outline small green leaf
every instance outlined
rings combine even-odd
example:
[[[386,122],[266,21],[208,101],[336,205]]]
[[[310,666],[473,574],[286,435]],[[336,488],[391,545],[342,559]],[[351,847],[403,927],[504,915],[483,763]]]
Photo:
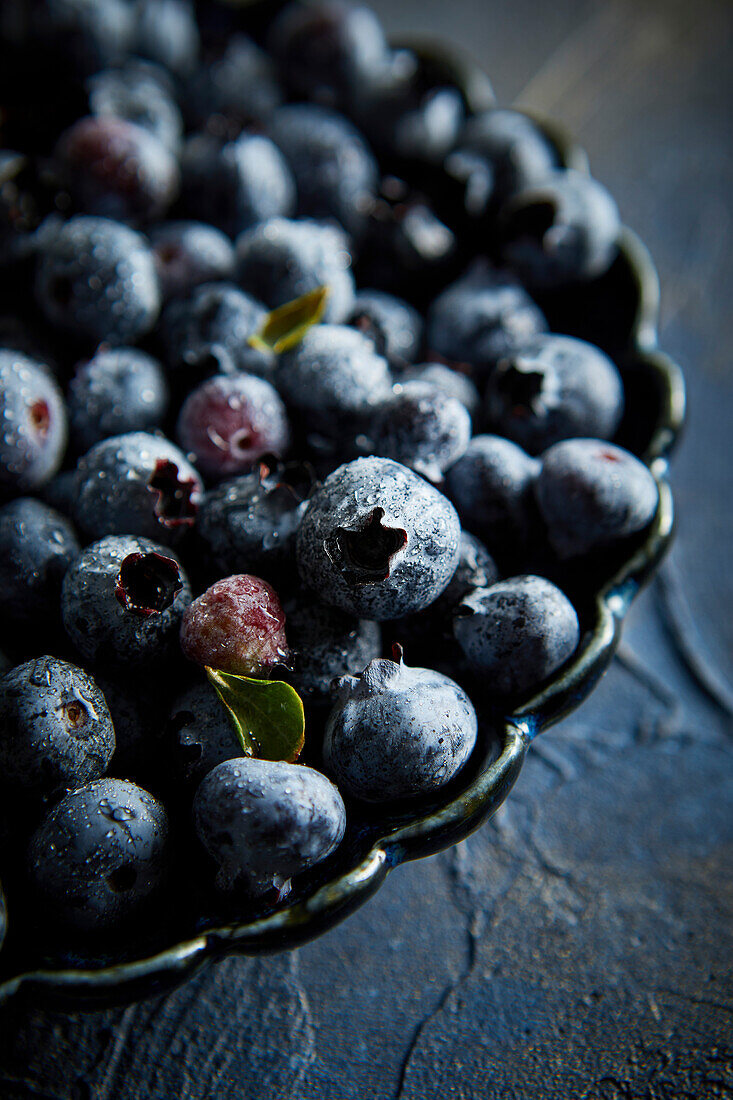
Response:
[[[248,339],[249,345],[259,350],[274,351],[278,354],[291,348],[299,342],[310,327],[320,321],[324,311],[329,291],[327,286],[323,285],[304,295],[281,306],[269,313],[258,333]]]
[[[295,690],[286,682],[256,679],[224,672],[207,666],[205,672],[229,714],[245,754],[275,761],[294,762],[304,745],[305,719],[302,700]]]

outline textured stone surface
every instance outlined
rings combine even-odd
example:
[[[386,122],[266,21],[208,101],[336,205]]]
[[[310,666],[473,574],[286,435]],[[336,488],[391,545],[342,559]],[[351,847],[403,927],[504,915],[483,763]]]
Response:
[[[169,997],[121,1010],[74,1017],[11,1006],[0,1015],[0,1095],[9,1100],[166,1100],[170,1097],[263,1100],[430,1100],[434,1098],[537,1100],[722,1100],[733,1095],[731,895],[733,689],[724,679],[733,647],[729,558],[733,523],[729,502],[731,370],[729,360],[733,327],[726,288],[732,284],[729,118],[733,87],[728,55],[733,12],[723,1],[650,0],[643,4],[565,0],[548,6],[535,0],[377,1],[394,30],[417,28],[461,40],[488,65],[502,103],[520,95],[523,103],[567,123],[589,150],[594,170],[618,199],[624,220],[642,234],[659,265],[663,288],[661,343],[685,368],[691,399],[690,423],[673,469],[680,520],[677,543],[659,579],[634,607],[620,654],[584,708],[539,739],[507,804],[491,824],[454,850],[396,871],[373,900],[341,926],[296,953],[257,960],[230,959],[211,967]]]

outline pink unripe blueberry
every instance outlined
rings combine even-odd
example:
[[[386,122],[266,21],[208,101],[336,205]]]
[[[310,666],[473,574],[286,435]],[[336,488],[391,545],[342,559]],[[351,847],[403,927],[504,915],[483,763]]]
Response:
[[[285,408],[277,392],[270,383],[254,375],[239,374],[234,376],[218,375],[207,380],[191,392],[181,408],[177,428],[177,435],[182,447],[196,456],[196,465],[208,476],[217,478],[234,475],[249,469],[262,455],[269,454],[282,455],[289,447],[290,433]]]
[[[285,615],[276,592],[267,582],[255,576],[240,574],[221,579],[211,586],[186,609],[181,622],[180,642],[184,656],[200,664],[238,675],[264,675],[287,656],[288,648],[284,629]]]

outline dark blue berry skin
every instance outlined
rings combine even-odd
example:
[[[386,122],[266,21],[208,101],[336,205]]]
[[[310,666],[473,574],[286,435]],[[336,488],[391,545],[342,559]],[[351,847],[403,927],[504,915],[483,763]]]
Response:
[[[371,85],[390,65],[390,52],[382,27],[375,13],[365,6],[349,4],[340,0],[321,0],[308,4],[289,4],[273,24],[268,45],[279,64],[282,77],[296,95],[330,106],[343,104],[366,83]]]
[[[60,471],[42,487],[40,495],[44,503],[67,518],[71,518],[73,507],[73,501],[76,491],[76,472],[74,468]]]
[[[67,571],[62,587],[62,613],[65,630],[85,661],[117,668],[140,668],[162,661],[176,653],[181,615],[191,599],[190,587],[179,561],[170,551],[151,541],[126,535],[108,537],[87,547]]]
[[[194,126],[203,127],[211,115],[225,121],[233,136],[249,125],[263,123],[282,100],[282,92],[278,83],[272,59],[249,38],[241,34],[235,34],[228,39],[225,53],[207,66],[200,68],[189,82],[186,99],[187,114]]]
[[[431,669],[413,668],[384,659],[372,660],[359,677],[346,676],[341,683],[338,699],[327,721],[323,750],[325,765],[344,792],[363,801],[378,803],[427,795],[438,790],[457,774],[470,755],[476,741],[477,721],[475,712],[467,695],[453,680]]]
[[[467,409],[473,423],[478,419],[481,409],[481,399],[477,387],[466,374],[440,363],[431,362],[408,367],[400,375],[400,381],[417,380],[431,385],[447,397],[456,399]]]
[[[205,493],[197,515],[196,531],[207,562],[221,576],[246,573],[268,578],[294,560],[296,533],[307,506],[308,485],[303,493],[299,486],[289,484],[287,468],[281,471],[261,467],[251,473],[227,481]]]
[[[377,408],[369,428],[371,453],[394,459],[413,469],[433,482],[440,482],[445,471],[453,465],[465,451],[471,437],[471,418],[463,403],[426,381],[406,380],[395,385],[393,394]]]
[[[15,351],[0,348],[0,493],[13,493],[36,489],[45,484],[57,471],[62,461],[67,439],[67,417],[62,395],[55,381],[46,367]]]
[[[89,538],[97,539],[110,534],[138,534],[167,544],[177,542],[193,524],[203,485],[197,472],[178,448],[164,438],[141,432],[131,432],[104,440],[93,447],[77,464],[74,518],[77,525]]]
[[[328,701],[334,679],[351,674],[355,675],[381,654],[381,631],[378,623],[359,619],[304,593],[286,607],[287,635],[291,653],[292,669],[282,675],[304,699],[314,702]]]
[[[449,500],[411,470],[389,459],[370,457],[355,460],[336,469],[312,496],[297,535],[297,559],[301,577],[324,601],[364,619],[382,620],[397,618],[428,606],[446,587],[455,571],[459,556],[460,522]]]
[[[193,5],[186,0],[135,0],[135,15],[132,52],[158,63],[179,77],[184,77],[191,73],[197,63],[199,48],[199,35]]]
[[[422,318],[418,311],[401,299],[377,289],[362,289],[357,292],[352,309],[345,322],[370,338],[373,342],[378,353],[388,359],[392,367],[399,369],[414,361],[418,354],[422,339]]]
[[[467,120],[457,140],[455,149],[447,157],[445,168],[448,174],[461,183],[463,190],[463,205],[470,217],[478,217],[488,212],[493,213],[514,193],[541,180],[558,166],[557,152],[532,120],[520,112],[509,109],[490,109]]]
[[[299,214],[320,219],[334,218],[357,240],[366,228],[366,215],[374,202],[378,179],[378,168],[375,158],[361,134],[344,116],[320,106],[308,104],[293,104],[279,108],[269,120],[268,133],[284,155],[293,174],[297,188]]]
[[[308,429],[319,431],[329,437],[333,437],[368,420],[379,403],[390,393],[391,380],[387,361],[376,351],[373,342],[354,329],[343,325],[323,324],[311,327],[293,350],[282,355],[277,363],[275,382],[286,403],[296,409]]]
[[[624,401],[623,386],[617,368],[603,352],[586,342],[565,336],[539,335],[500,361],[488,382],[486,398],[488,424],[491,428],[522,446],[529,454],[538,454],[557,442],[571,437],[612,438],[621,419]]]
[[[180,146],[183,130],[183,123],[180,111],[171,92],[167,74],[156,66],[131,58],[121,67],[102,71],[90,77],[86,84],[90,114],[102,117],[112,116],[124,119],[150,132],[170,150],[176,152]]]
[[[497,227],[503,261],[513,268],[529,288],[549,290],[593,278],[605,273],[616,255],[620,228],[619,214],[614,200],[602,185],[590,177],[572,170],[562,170],[517,193],[502,209]]]
[[[93,73],[104,67],[122,60],[132,45],[133,29],[133,9],[127,0],[100,0],[93,2],[86,0],[33,0],[26,11],[29,29],[35,41],[53,49],[54,53],[67,60],[70,67],[78,73]]]
[[[455,234],[437,215],[430,201],[402,180],[390,175],[383,178],[377,199],[369,215],[369,223],[359,247],[357,276],[360,285],[372,286],[393,294],[403,294],[408,286],[411,299],[427,300],[446,284],[456,260],[457,244]]]
[[[104,777],[69,793],[46,817],[32,838],[29,848],[29,870],[34,887],[49,906],[54,919],[83,932],[98,932],[121,925],[139,913],[147,899],[164,881],[167,855],[168,821],[164,808],[151,794],[129,781]]]
[[[608,545],[643,530],[653,520],[658,504],[658,491],[654,478],[646,466],[627,451],[603,441],[588,439],[571,439],[556,444],[545,452],[535,486],[536,499],[552,547],[560,558],[573,558]]]
[[[160,292],[152,254],[144,238],[129,227],[105,218],[78,215],[61,225],[47,225],[39,243],[39,261],[36,282],[36,299],[47,320],[95,344],[104,341],[114,344],[133,343],[153,327],[160,308]]]
[[[264,135],[243,133],[236,140],[223,144],[209,135],[196,135],[187,142],[182,158],[183,184],[183,203],[189,217],[212,224],[232,237],[270,218],[287,217],[295,212],[296,192],[293,177],[285,159],[275,144]]]
[[[434,85],[425,81],[418,59],[409,51],[400,51],[395,57],[389,74],[366,89],[355,105],[356,116],[376,148],[387,157],[416,162],[440,163],[456,142],[465,115],[464,100],[456,87]]]
[[[257,895],[275,886],[282,892],[287,891],[291,877],[307,870],[327,857],[339,845],[344,833],[346,816],[342,799],[336,787],[323,775],[307,766],[242,757],[220,763],[202,782],[195,796],[193,810],[195,827],[201,841],[219,865],[217,882],[221,889],[238,889]]]
[[[76,450],[83,453],[103,439],[132,431],[151,431],[161,426],[169,401],[167,382],[160,364],[146,353],[134,348],[115,348],[107,350],[103,349],[90,359],[78,366],[69,384],[67,400],[71,439]]]
[[[115,735],[111,718],[103,695],[92,678],[80,668],[54,657],[44,656],[27,662],[7,672],[0,682],[0,769],[3,785],[36,796],[46,795],[61,788],[76,787],[103,776],[115,750]]]
[[[455,636],[472,668],[482,679],[491,694],[517,696],[535,690],[567,661],[577,648],[580,632],[577,615],[571,603],[557,587],[543,577],[524,575],[500,581],[488,588],[476,589],[463,599],[454,619]]]
[[[440,294],[430,306],[427,318],[426,340],[429,351],[450,361],[471,364],[478,379],[487,378],[499,360],[547,328],[544,317],[527,293],[511,274],[478,265]]]
[[[499,570],[493,558],[480,540],[466,531],[461,531],[459,561],[454,574],[449,584],[433,606],[440,609],[453,611],[460,602],[472,589],[488,587],[500,579]]]
[[[351,259],[345,235],[336,227],[309,219],[293,220],[274,218],[242,234],[237,241],[238,280],[244,290],[261,298],[269,308],[273,309],[324,285],[329,289],[324,315],[324,320],[337,323],[345,319],[354,306],[354,280],[350,270]]]
[[[267,310],[256,298],[227,283],[212,283],[199,286],[187,297],[171,301],[163,312],[158,330],[166,363],[174,375],[180,376],[183,384],[201,380],[214,374],[233,374],[244,371],[262,376],[270,376],[274,368],[274,354],[250,347],[248,340],[260,329],[267,317]]]
[[[227,711],[209,683],[197,683],[178,696],[172,707],[168,723],[168,730],[172,741],[174,762],[186,782],[199,784],[218,764],[244,754]]]
[[[42,502],[31,498],[19,498],[0,508],[0,617],[14,630],[21,628],[48,628],[60,606],[61,583],[66,570],[79,552],[80,547],[72,524],[61,514]]]
[[[500,554],[511,548],[522,548],[529,533],[533,483],[539,469],[539,463],[526,454],[519,446],[501,437],[492,435],[479,435],[473,437],[463,455],[446,475],[445,491],[453,502],[467,527],[481,537],[491,552]]]
[[[192,221],[165,222],[149,232],[162,295],[165,300],[190,294],[197,286],[211,282],[233,279],[235,268],[235,256],[232,243],[221,231],[207,224]]]

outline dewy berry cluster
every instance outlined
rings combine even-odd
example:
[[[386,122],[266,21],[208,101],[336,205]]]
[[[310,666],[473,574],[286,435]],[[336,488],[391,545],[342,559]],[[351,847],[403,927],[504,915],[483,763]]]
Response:
[[[487,724],[526,700],[571,659],[582,639],[589,596],[656,514],[658,489],[646,466],[624,448],[625,386],[616,362],[552,318],[569,315],[578,289],[604,276],[618,253],[619,220],[614,202],[599,182],[561,165],[558,150],[535,123],[516,111],[470,105],[463,90],[409,49],[392,49],[370,10],[338,0],[238,5],[182,0],[29,0],[0,14],[0,650],[0,858],[11,940],[40,927],[61,957],[122,945],[156,923],[211,921],[221,905],[252,911],[279,903],[293,880],[337,851],[353,819],[436,798],[468,765]]]

